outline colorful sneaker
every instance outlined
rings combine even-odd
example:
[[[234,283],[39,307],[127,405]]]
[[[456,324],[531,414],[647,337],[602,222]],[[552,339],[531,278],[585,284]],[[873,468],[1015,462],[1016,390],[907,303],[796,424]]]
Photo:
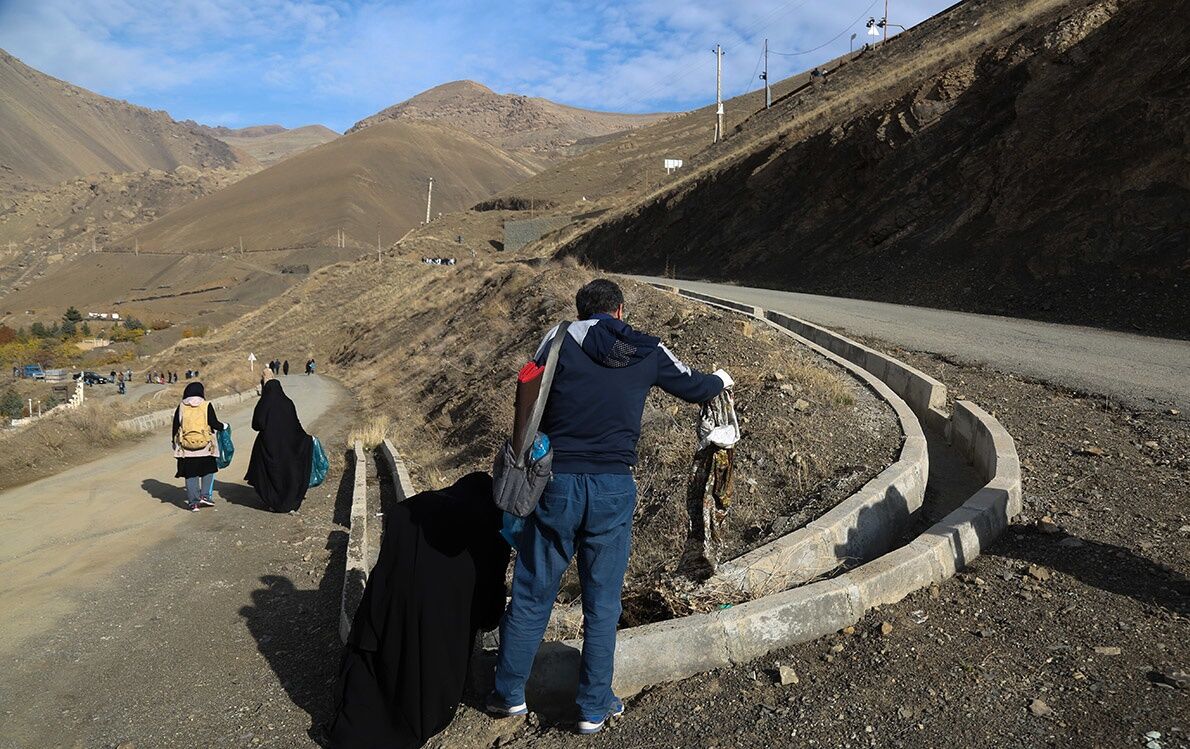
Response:
[[[528,711],[526,703],[522,703],[518,705],[507,705],[497,693],[493,690],[489,695],[486,701],[486,711],[494,716],[503,717],[510,717],[527,715]]]
[[[622,716],[625,709],[622,701],[618,698],[613,698],[613,705],[603,717],[584,716],[578,723],[578,733],[582,735],[591,735],[600,732],[609,718]]]
[[[192,512],[198,512],[200,508],[200,504],[196,501],[197,502],[192,502],[187,504],[187,509]]]
[[[201,497],[198,501],[198,506],[209,507],[213,507],[215,504],[211,497]]]

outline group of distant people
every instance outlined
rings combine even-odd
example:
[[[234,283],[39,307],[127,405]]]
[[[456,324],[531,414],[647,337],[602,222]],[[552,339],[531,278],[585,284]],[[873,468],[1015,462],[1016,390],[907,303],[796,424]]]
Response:
[[[447,265],[452,266],[456,264],[456,259],[452,257],[451,258],[437,257],[423,257],[422,260],[423,264],[434,265]]]
[[[314,448],[314,440],[303,428],[292,400],[287,396],[271,364],[263,379],[260,398],[253,412],[252,427],[257,433],[244,481],[254,489],[266,507],[275,512],[297,512],[309,488]],[[215,505],[214,478],[219,466],[221,451],[227,449],[225,468],[230,460],[230,426],[219,419],[212,403],[206,401],[203,383],[194,380],[187,385],[172,421],[170,446],[177,461],[176,477],[184,479],[186,488],[186,509],[192,512]],[[287,362],[281,362],[277,367],[285,371]]]
[[[146,378],[145,382],[148,384],[172,384],[180,382],[179,374],[174,371],[168,371],[164,372],[156,371],[150,371],[146,373]],[[186,380],[195,379],[199,377],[199,370],[195,369],[186,369],[184,375]],[[127,379],[130,381],[132,377],[132,373],[130,369],[127,373]]]

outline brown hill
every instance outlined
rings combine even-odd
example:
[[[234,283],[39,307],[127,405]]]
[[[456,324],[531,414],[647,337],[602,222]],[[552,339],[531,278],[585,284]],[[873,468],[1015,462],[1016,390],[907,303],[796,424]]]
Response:
[[[424,120],[456,127],[525,159],[527,163],[538,168],[560,157],[572,154],[584,139],[596,138],[642,126],[668,116],[664,114],[623,114],[595,111],[571,107],[540,98],[517,95],[501,95],[474,81],[464,80],[440,85],[358,122],[347,133],[353,132],[387,120]]]
[[[424,219],[426,179],[434,176],[434,211],[450,211],[465,207],[528,175],[530,171],[500,150],[461,131],[424,123],[393,121],[373,126],[294,156],[225,189],[184,206],[125,239],[125,246],[137,241],[142,249],[184,252],[237,247],[241,237],[247,249],[273,249],[334,244],[337,230],[344,229],[352,246],[374,247],[378,226],[387,245]]]
[[[963,3],[833,72],[826,81],[750,119],[729,142],[698,155],[685,177],[603,223],[562,250],[617,270],[657,272],[675,268],[681,276],[726,279],[750,284],[1190,336],[1190,170],[1188,163],[1190,39],[1168,19],[1187,16],[1186,0],[1035,0],[1021,4],[988,1]]]
[[[181,165],[203,168],[231,167],[242,161],[227,144],[175,121],[166,113],[107,98],[43,74],[0,50],[0,161],[0,192],[15,186],[49,186],[67,179],[99,172],[130,172],[153,168],[170,171]]]
[[[338,133],[322,125],[310,125],[292,129],[288,129],[279,125],[262,125],[236,129],[195,125],[198,129],[251,156],[261,164],[267,166],[279,161],[340,137]]]

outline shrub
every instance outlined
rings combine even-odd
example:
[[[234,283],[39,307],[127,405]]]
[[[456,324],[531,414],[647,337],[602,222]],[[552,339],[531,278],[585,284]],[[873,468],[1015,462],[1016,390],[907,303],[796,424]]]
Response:
[[[23,414],[24,406],[24,402],[20,396],[13,390],[9,388],[0,398],[0,415],[9,419],[13,419],[20,418]]]
[[[169,328],[173,325],[168,320],[160,319],[149,321],[148,328],[154,331],[164,330]]]
[[[209,328],[206,326],[199,326],[194,328],[185,328],[182,332],[182,338],[195,338],[204,336],[209,332]]]

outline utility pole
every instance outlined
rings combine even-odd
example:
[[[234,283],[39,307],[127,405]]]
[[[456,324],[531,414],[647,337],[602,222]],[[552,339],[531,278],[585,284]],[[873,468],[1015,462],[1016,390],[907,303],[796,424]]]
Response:
[[[769,109],[771,106],[771,93],[769,79],[768,52],[768,39],[765,37],[764,44],[764,72],[762,76],[765,83],[765,109]]]
[[[244,248],[242,239],[242,235],[240,235],[239,238],[239,247],[241,256],[245,255],[244,254]]]
[[[382,261],[381,252],[380,224],[378,222],[377,227],[377,243],[378,263]]]
[[[138,239],[134,239],[134,255],[138,256],[139,254],[139,243]]]
[[[427,193],[426,214],[425,223],[429,225],[431,218],[432,193],[434,178],[429,176]]]
[[[888,16],[888,0],[885,0],[884,4],[883,27],[883,37],[882,42],[887,42]]]
[[[714,139],[713,143],[717,143],[723,138],[723,118],[724,112],[722,100],[721,73],[722,75],[722,58],[723,52],[720,44],[717,44],[715,49],[713,50],[716,55],[716,122]]]

